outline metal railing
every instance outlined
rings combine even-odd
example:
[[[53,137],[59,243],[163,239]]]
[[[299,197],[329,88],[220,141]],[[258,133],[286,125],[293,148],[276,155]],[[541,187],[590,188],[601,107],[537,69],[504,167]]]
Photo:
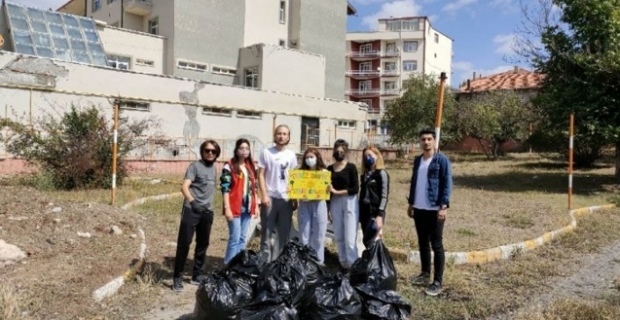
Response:
[[[363,96],[378,95],[382,92],[381,91],[379,88],[374,88],[370,89],[351,89],[346,91],[347,94],[350,95]]]
[[[399,70],[348,70],[347,72],[346,70],[346,75],[351,76],[356,76],[360,77],[362,76],[366,77],[389,76],[396,76],[400,74]]]

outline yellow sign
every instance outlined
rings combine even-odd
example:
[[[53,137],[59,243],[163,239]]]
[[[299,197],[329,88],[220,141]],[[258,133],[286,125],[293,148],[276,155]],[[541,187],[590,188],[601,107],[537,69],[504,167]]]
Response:
[[[327,189],[331,181],[331,173],[328,171],[306,170],[289,170],[289,187],[288,196],[290,199],[311,200],[329,200],[330,194]]]

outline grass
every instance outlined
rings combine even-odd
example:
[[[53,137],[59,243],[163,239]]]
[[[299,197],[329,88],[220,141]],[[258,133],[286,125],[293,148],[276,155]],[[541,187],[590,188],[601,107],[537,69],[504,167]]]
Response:
[[[556,300],[541,310],[530,312],[524,315],[517,316],[515,320],[554,320],[558,319],[567,320],[611,320],[620,319],[620,299],[615,297],[605,299],[602,301],[595,301],[570,299]]]

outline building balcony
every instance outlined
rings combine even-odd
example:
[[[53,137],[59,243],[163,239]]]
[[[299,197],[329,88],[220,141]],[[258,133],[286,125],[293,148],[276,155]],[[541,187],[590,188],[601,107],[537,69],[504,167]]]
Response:
[[[124,5],[124,10],[125,12],[140,16],[149,16],[153,9],[153,5],[152,0],[125,0]]]
[[[381,72],[377,70],[350,70],[346,72],[346,75],[353,78],[377,78],[381,76]]]
[[[381,113],[381,109],[378,107],[369,107],[367,111],[368,114],[379,114]]]
[[[351,89],[346,91],[346,94],[353,97],[376,97],[380,96],[381,92],[382,91],[378,88],[374,88],[370,89]]]
[[[377,50],[374,50],[370,51],[351,51],[346,55],[353,60],[361,61],[362,60],[369,60],[381,58],[381,51]]]
[[[384,96],[399,96],[400,94],[400,90],[398,89],[385,89],[381,91],[381,95]]]
[[[384,77],[392,77],[399,76],[400,74],[399,70],[385,70],[381,71],[381,76]]]
[[[396,50],[389,50],[382,52],[381,56],[384,57],[388,58],[391,57],[398,57],[400,54],[400,52]]]

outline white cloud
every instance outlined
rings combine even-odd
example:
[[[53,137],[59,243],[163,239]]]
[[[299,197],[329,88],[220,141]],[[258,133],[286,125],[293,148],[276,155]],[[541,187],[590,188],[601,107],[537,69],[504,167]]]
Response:
[[[479,1],[477,0],[456,0],[456,1],[446,4],[441,10],[446,12],[455,13],[455,11],[462,9],[468,6],[477,2]]]
[[[499,34],[494,37],[493,41],[497,46],[497,47],[495,52],[499,54],[505,55],[509,55],[514,54],[514,45],[516,37],[516,35],[514,34]]]
[[[11,0],[10,2],[21,5],[34,7],[46,10],[50,8],[54,10],[58,9],[60,7],[68,1],[69,0]]]
[[[368,27],[373,30],[378,30],[378,19],[383,18],[397,17],[414,16],[420,15],[421,10],[421,6],[412,0],[400,0],[398,1],[394,1],[382,4],[379,11],[367,16],[363,17],[362,24]]]
[[[481,76],[487,76],[503,72],[514,69],[514,66],[508,65],[501,65],[494,68],[488,69],[475,68],[474,64],[468,61],[458,61],[452,63],[452,70],[453,68],[455,82],[453,82],[454,85],[458,85],[462,82],[473,77],[473,72],[476,72],[476,77]]]

